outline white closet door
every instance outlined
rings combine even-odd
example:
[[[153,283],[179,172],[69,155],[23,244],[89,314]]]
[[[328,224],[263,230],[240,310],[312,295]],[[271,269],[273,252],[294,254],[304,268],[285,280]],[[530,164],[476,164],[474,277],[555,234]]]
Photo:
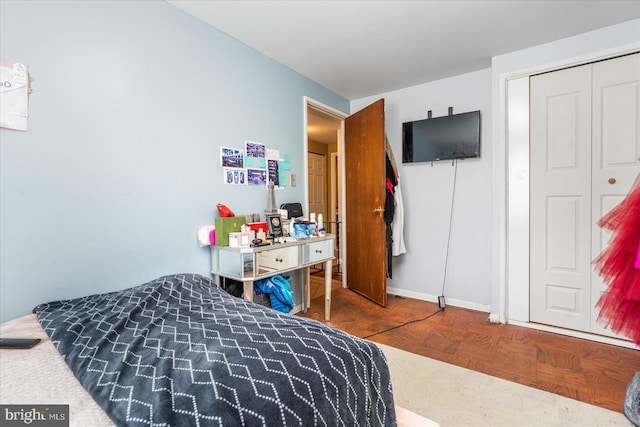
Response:
[[[531,159],[530,218],[530,320],[560,327],[613,336],[597,322],[598,310],[594,307],[606,286],[595,272],[591,262],[605,249],[611,233],[597,226],[598,220],[624,198],[640,170],[640,53],[610,60],[531,77],[530,82],[531,115],[530,130]]]
[[[530,321],[580,330],[589,330],[591,321],[591,136],[591,66],[583,66],[535,76],[530,79],[530,130],[530,234]]]
[[[625,197],[640,170],[640,110],[640,53],[593,64],[593,130],[592,135],[593,231],[592,246],[593,258],[597,257],[606,246],[610,237],[610,232],[599,228],[596,222]],[[594,270],[592,278],[592,300],[595,305],[606,286]],[[598,310],[592,310],[591,332],[602,334],[613,335],[596,321]]]

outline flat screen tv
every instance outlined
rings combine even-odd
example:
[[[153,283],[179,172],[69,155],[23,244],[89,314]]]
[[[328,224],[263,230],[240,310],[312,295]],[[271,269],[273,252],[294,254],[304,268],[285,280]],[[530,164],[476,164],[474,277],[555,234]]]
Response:
[[[469,112],[403,123],[403,135],[402,158],[403,163],[424,162],[430,162],[444,160],[472,158],[480,157],[480,111]]]

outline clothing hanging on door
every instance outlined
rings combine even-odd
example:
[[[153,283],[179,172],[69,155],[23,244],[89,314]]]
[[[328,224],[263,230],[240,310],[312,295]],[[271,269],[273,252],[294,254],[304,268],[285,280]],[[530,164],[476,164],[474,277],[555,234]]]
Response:
[[[387,270],[386,274],[388,278],[392,278],[392,247],[393,239],[392,224],[395,212],[394,193],[394,188],[397,184],[396,175],[388,155],[386,157],[386,186],[384,212],[384,218],[386,226],[386,266]]]
[[[635,264],[640,254],[640,174],[625,199],[608,213],[598,222],[598,226],[612,231],[612,235],[607,247],[594,261],[596,269],[608,286],[606,290],[599,299],[596,305],[600,310],[598,317],[598,322],[615,333],[628,337],[636,344],[640,346],[640,268]]]
[[[392,257],[406,253],[406,248],[404,244],[403,230],[404,214],[403,204],[400,191],[399,175],[394,155],[386,135],[385,136],[386,170],[386,185],[385,212],[384,216],[386,225],[386,247],[387,269],[387,277],[392,279]]]
[[[640,345],[640,266],[637,261],[640,257],[640,173],[634,183],[630,192],[625,199],[597,222],[599,226],[612,231],[612,235],[607,247],[594,261],[596,269],[608,286],[606,290],[599,299],[596,305],[600,310],[597,321],[615,333],[630,338],[636,345]],[[640,372],[638,372],[628,386],[623,409],[625,415],[634,425],[640,425]]]
[[[398,256],[407,252],[404,240],[404,208],[401,190],[400,178],[394,154],[388,140],[385,135],[385,151],[394,173],[397,182],[393,190],[394,202],[394,212],[393,219],[391,224],[392,228],[392,241],[391,256]]]
[[[404,208],[401,190],[400,180],[398,178],[398,184],[395,188],[394,194],[395,208],[394,219],[392,223],[392,235],[394,236],[392,244],[392,256],[396,257],[401,255],[407,253],[403,235],[404,233]]]

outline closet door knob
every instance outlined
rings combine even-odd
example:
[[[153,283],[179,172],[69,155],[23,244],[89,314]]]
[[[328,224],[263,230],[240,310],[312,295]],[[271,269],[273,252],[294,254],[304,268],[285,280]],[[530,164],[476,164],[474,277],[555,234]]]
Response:
[[[608,181],[609,184],[614,184],[616,183],[616,179],[614,178],[609,178]]]

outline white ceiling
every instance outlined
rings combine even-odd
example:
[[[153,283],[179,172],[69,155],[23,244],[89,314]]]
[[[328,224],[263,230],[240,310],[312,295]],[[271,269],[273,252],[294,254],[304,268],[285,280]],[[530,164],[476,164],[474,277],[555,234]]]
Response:
[[[587,0],[549,1],[545,0],[405,1],[315,1],[309,0],[287,1],[273,1],[167,0],[172,4],[348,99],[356,99],[490,67],[492,57],[634,19],[640,18],[640,0]]]

